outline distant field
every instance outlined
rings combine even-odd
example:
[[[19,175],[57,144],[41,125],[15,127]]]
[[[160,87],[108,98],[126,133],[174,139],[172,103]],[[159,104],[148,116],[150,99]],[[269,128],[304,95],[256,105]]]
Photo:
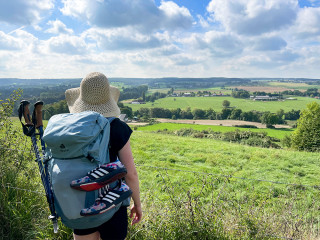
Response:
[[[226,132],[235,131],[237,128],[241,131],[263,132],[267,132],[268,136],[275,137],[279,139],[283,139],[285,135],[289,135],[295,130],[291,129],[265,129],[245,128],[233,127],[219,126],[207,125],[187,124],[165,123],[158,123],[158,124],[143,126],[136,127],[136,130],[141,131],[149,131],[154,132],[154,131],[167,129],[172,131],[177,130],[184,128],[191,128],[199,131],[206,130],[210,129],[217,132]]]
[[[263,85],[259,86],[232,86],[232,88],[244,89],[245,90],[252,92],[258,91],[262,91],[268,93],[280,92],[288,90],[296,90],[305,91],[310,88],[320,88],[320,85],[310,85],[305,83],[285,82],[269,81],[265,81],[267,82],[259,82]]]
[[[320,100],[315,99],[311,98],[301,97],[296,97],[298,100],[276,101],[263,102],[259,101],[254,101],[247,99],[238,99],[231,97],[166,97],[168,98],[159,99],[153,103],[149,103],[139,105],[126,103],[125,105],[131,107],[135,111],[141,108],[156,108],[156,107],[172,109],[178,108],[185,109],[189,107],[192,109],[207,109],[211,108],[218,112],[222,110],[222,103],[225,99],[231,102],[231,107],[235,107],[243,110],[244,111],[248,111],[252,110],[276,112],[281,109],[287,112],[293,109],[298,110],[305,109],[307,104],[314,101],[320,102]]]
[[[287,82],[289,83],[283,82],[268,82],[268,85],[272,86],[288,88],[299,90],[306,90],[310,88],[320,88],[320,85],[311,85],[304,83],[295,83]]]
[[[282,92],[288,90],[294,90],[294,88],[287,87],[281,86],[233,86],[233,88],[236,88],[245,90],[251,92],[251,93],[256,92],[263,92],[261,91],[268,93]]]
[[[217,93],[231,94],[231,90],[227,89],[221,89],[220,87],[216,87],[214,88],[197,88],[191,89],[179,88],[175,88],[174,91],[175,93],[179,93],[192,92],[196,93],[199,91],[208,91],[212,93]],[[157,92],[166,93],[170,90],[172,90],[169,88],[152,88],[148,90],[148,93],[152,93]]]

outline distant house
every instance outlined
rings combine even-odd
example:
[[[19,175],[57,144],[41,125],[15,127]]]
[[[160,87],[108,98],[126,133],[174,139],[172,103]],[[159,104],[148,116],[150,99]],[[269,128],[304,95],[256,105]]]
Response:
[[[133,101],[132,100],[131,104],[145,104],[145,102]]]
[[[119,117],[120,120],[124,122],[127,122],[128,120],[127,115],[125,114],[120,114]]]
[[[255,101],[277,101],[278,99],[278,97],[262,96],[250,96],[250,100],[251,99]]]
[[[185,97],[190,97],[191,95],[192,94],[187,92],[182,95]]]

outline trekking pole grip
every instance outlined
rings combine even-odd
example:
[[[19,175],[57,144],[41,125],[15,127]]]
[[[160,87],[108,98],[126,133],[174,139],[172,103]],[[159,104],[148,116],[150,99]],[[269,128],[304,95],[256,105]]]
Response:
[[[33,111],[35,111],[36,123],[36,128],[40,128],[38,127],[43,126],[42,117],[42,112],[43,102],[41,101],[37,101],[39,102],[36,102],[34,106],[35,110]]]
[[[29,107],[30,103],[27,101],[22,101],[21,104],[23,104],[23,116],[25,121],[27,125],[33,125],[31,121]]]

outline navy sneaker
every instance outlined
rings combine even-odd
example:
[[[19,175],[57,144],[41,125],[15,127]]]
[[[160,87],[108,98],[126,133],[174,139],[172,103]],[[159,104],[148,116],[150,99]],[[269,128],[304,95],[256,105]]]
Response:
[[[104,165],[101,165],[93,170],[87,173],[87,175],[79,179],[75,180],[73,180],[70,184],[71,187],[78,190],[87,191],[93,191],[99,189],[108,184],[122,178],[127,174],[127,170],[126,169],[118,159],[116,162],[109,163]]]
[[[132,192],[126,184],[122,181],[121,186],[117,188],[113,189],[108,189],[107,185],[99,190],[99,196],[95,201],[95,202],[91,207],[87,208],[81,210],[80,215],[83,216],[90,216],[100,214],[108,211],[132,195]]]

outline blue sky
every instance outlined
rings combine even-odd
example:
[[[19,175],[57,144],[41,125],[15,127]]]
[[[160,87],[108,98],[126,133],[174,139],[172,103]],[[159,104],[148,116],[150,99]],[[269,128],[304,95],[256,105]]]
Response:
[[[275,77],[281,78],[290,77],[320,78],[320,0],[177,0],[173,1],[155,0],[15,0],[6,1],[0,0],[0,77],[35,78],[81,78],[91,71],[100,71],[110,77]]]

